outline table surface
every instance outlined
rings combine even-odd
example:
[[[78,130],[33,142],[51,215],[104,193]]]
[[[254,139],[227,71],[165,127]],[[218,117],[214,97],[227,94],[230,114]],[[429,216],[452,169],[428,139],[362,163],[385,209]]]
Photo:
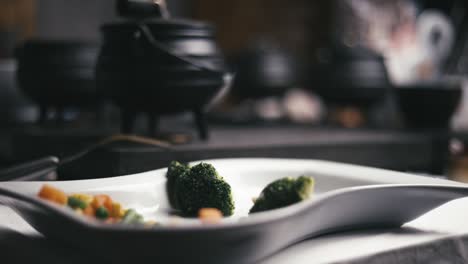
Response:
[[[401,229],[357,231],[324,236],[304,241],[286,249],[260,262],[260,264],[301,263],[468,263],[468,198],[463,198],[448,203],[406,224]],[[30,263],[38,260],[52,264],[57,263],[105,263],[97,257],[77,252],[58,243],[44,238],[32,228],[10,209],[0,206],[0,248],[2,248],[2,263]]]
[[[59,178],[63,180],[80,179],[85,175],[90,178],[132,174],[164,167],[173,160],[186,161],[201,160],[218,158],[253,157],[319,159],[403,171],[431,171],[435,161],[443,161],[437,154],[434,144],[434,136],[428,133],[422,133],[386,130],[351,130],[297,126],[279,127],[234,127],[230,128],[213,127],[210,140],[205,142],[195,140],[189,144],[173,146],[169,149],[164,149],[159,147],[126,142],[113,143],[95,150],[76,161],[60,167]],[[41,157],[61,152],[55,147],[62,146],[68,146],[71,139],[64,137],[42,138],[39,132],[37,136],[13,138],[12,142],[20,142],[16,151],[25,150],[29,153],[32,149],[44,152],[36,157]],[[17,153],[16,157],[22,157],[21,153]]]
[[[429,133],[419,133],[406,131],[369,129],[343,129],[324,127],[292,126],[268,126],[222,127],[212,126],[211,131],[211,138],[207,141],[202,141],[195,139],[188,144],[176,145],[168,152],[174,157],[194,160],[228,157],[276,157],[320,159],[399,170],[412,169],[426,169],[432,161],[433,143],[433,136]],[[74,129],[63,131],[30,128],[22,130],[14,130],[0,137],[0,154],[14,159],[27,160],[50,155],[59,156],[65,153],[74,153],[110,135],[106,133],[91,132]],[[154,146],[129,145],[106,148],[108,152],[121,158],[130,159],[134,157],[150,159],[157,157],[156,161],[167,156],[168,151]]]

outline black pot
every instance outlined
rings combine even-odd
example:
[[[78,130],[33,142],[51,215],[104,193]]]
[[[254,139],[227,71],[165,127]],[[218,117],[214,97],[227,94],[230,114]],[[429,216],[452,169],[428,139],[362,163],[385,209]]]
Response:
[[[233,92],[241,98],[258,98],[271,96],[282,95],[289,88],[291,88],[298,83],[297,69],[295,61],[291,54],[279,48],[268,45],[257,45],[251,47],[238,55],[235,59],[235,63],[236,78],[233,87]]]
[[[317,63],[311,66],[310,70],[308,86],[320,95],[327,102],[332,104],[347,105],[354,105],[366,108],[382,99],[389,91],[390,85],[383,57],[368,49],[361,47],[353,47],[336,46],[328,50],[322,50]]]
[[[91,106],[97,104],[100,100],[95,86],[94,77],[95,67],[99,46],[95,43],[59,40],[28,40],[21,46],[16,49],[16,57],[18,61],[17,78],[19,85],[24,92],[28,96],[43,108],[43,112],[48,108],[59,108]]]
[[[395,87],[396,97],[402,115],[407,126],[414,129],[448,129],[450,126],[450,121],[460,102],[462,91],[461,83],[456,81],[435,81],[431,82],[424,82]]]
[[[37,114],[35,106],[28,100],[24,96],[17,88],[15,84],[16,66],[16,62],[12,59],[0,60],[0,122],[3,124],[10,124],[32,122]]]
[[[114,101],[122,110],[124,118],[122,128],[126,133],[131,132],[133,119],[136,113],[142,112],[150,114],[153,118],[161,114],[173,113],[185,111],[194,111],[197,115],[197,120],[201,122],[204,109],[217,94],[225,83],[225,76],[227,72],[221,52],[215,42],[214,26],[204,23],[185,20],[163,19],[146,19],[132,20],[126,22],[109,24],[102,27],[103,41],[97,65],[96,74],[98,89],[107,97]],[[201,128],[201,137],[206,137],[206,128]]]

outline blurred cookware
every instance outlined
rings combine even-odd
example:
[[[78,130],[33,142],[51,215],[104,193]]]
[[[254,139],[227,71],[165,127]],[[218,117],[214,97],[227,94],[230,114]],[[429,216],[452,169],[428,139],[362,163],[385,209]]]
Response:
[[[382,99],[387,93],[390,86],[383,57],[367,48],[361,47],[349,47],[336,45],[330,49],[323,49],[318,52],[316,62],[310,68],[309,80],[308,86],[320,95],[324,99],[326,103],[332,104],[353,105],[367,107]]]
[[[257,98],[270,96],[281,95],[289,88],[293,88],[297,83],[297,69],[294,58],[286,51],[267,42],[261,43],[257,43],[239,54],[236,58],[234,64],[235,64],[236,78],[233,85],[233,92],[241,98]]]
[[[451,119],[459,104],[462,93],[461,82],[454,80],[438,80],[440,81],[422,82],[404,85],[395,87],[396,99],[401,111],[402,116],[406,123],[410,128],[421,129],[449,129]]]
[[[18,38],[18,34],[16,31],[3,29],[4,28],[0,28],[0,58],[10,58],[13,56],[15,44],[17,42]]]
[[[221,53],[215,42],[215,30],[212,25],[196,21],[172,19],[161,17],[161,14],[168,14],[162,1],[154,1],[147,3],[138,3],[138,8],[132,5],[128,5],[132,9],[124,10],[119,10],[120,14],[130,18],[122,22],[116,22],[102,26],[103,43],[98,60],[96,74],[98,89],[121,108],[122,116],[122,132],[127,133],[132,132],[135,119],[138,113],[145,113],[149,115],[149,125],[152,135],[157,124],[158,115],[193,110],[201,138],[208,138],[206,125],[204,119],[204,112],[209,104],[223,88],[228,88],[230,78]],[[148,15],[149,9],[154,11],[152,16]],[[125,7],[121,2],[119,8]],[[131,4],[136,2],[126,1]]]
[[[16,57],[18,61],[17,79],[20,87],[24,93],[40,106],[41,110],[41,120],[45,120],[47,113],[50,108],[55,108],[62,112],[64,108],[71,107],[79,107],[96,105],[99,100],[99,98],[94,81],[94,74],[97,55],[99,46],[95,43],[81,41],[63,40],[37,39],[26,40],[16,51]]]
[[[16,87],[15,78],[17,63],[12,59],[2,59],[0,62],[0,121],[5,124],[32,122],[36,117],[37,113],[35,108]]]

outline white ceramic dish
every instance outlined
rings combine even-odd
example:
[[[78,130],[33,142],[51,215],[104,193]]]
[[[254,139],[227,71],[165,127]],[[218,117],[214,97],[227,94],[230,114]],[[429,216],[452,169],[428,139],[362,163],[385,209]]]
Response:
[[[0,196],[0,201],[15,209],[21,216],[40,232],[49,237],[61,240],[75,246],[116,252],[112,261],[171,262],[188,262],[221,263],[244,263],[258,260],[302,239],[327,233],[359,228],[390,227],[399,226],[448,201],[468,195],[467,185],[450,181],[378,169],[314,160],[256,159],[223,159],[205,161],[214,165],[222,176],[231,184],[236,204],[235,214],[216,225],[201,224],[198,220],[174,219],[168,216],[169,206],[165,191],[165,169],[158,170],[127,176],[101,179],[50,183],[68,193],[81,192],[94,194],[103,193],[110,195],[126,207],[134,208],[148,219],[154,219],[163,223],[162,227],[149,230],[102,225],[89,221],[62,208],[56,208],[39,200],[39,206],[32,204],[37,202],[34,197],[44,182],[1,182],[0,188],[22,194],[28,198],[5,199],[7,192]],[[252,203],[251,199],[259,194],[262,188],[275,179],[300,175],[314,176],[316,182],[315,195],[311,200],[280,209],[247,216]]]

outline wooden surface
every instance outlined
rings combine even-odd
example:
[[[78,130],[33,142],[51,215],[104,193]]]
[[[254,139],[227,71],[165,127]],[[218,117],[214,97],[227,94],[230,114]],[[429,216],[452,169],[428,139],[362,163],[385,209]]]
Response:
[[[193,0],[193,15],[195,19],[210,21],[216,25],[218,29],[218,40],[222,48],[227,54],[234,53],[245,48],[253,42],[262,39],[266,39],[299,54],[306,54],[308,50],[319,46],[326,36],[330,22],[330,1],[322,0],[317,1],[299,0],[282,1],[278,0],[237,0],[233,1],[223,0]]]
[[[35,14],[36,0],[0,0],[0,30],[5,30],[18,31],[21,39],[29,37],[33,35],[35,26]]]

